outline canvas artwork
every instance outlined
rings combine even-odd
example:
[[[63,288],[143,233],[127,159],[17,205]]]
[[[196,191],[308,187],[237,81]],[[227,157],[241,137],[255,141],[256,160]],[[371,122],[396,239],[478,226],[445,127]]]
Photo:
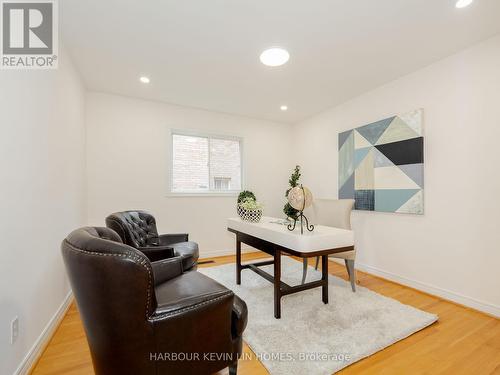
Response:
[[[355,199],[355,209],[360,210],[420,214],[424,213],[424,149],[423,126],[423,110],[419,109],[409,113],[392,117],[350,130],[339,134],[339,199]]]

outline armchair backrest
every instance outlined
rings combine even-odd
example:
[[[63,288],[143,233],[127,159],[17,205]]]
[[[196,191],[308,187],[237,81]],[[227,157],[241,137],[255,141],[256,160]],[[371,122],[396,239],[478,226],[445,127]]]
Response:
[[[150,214],[144,211],[137,210],[112,213],[106,219],[106,226],[117,233],[125,244],[129,245],[136,248],[158,244],[158,235],[155,218]]]
[[[331,200],[327,199],[319,199],[314,201],[312,208],[313,218],[313,223],[323,225],[344,229],[351,229],[351,214],[355,201],[352,199]]]
[[[149,359],[149,353],[154,351],[151,324],[148,319],[157,306],[154,290],[154,277],[150,262],[140,251],[123,244],[118,234],[107,228],[86,227],[74,231],[61,243],[62,254],[72,288],[87,336],[96,375],[106,374],[143,373],[154,373],[154,364]],[[151,372],[143,370],[151,368]]]

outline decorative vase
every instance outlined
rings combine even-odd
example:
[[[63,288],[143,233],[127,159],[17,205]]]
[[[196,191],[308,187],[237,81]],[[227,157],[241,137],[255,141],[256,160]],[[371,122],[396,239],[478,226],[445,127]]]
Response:
[[[262,209],[249,210],[244,208],[239,205],[237,205],[237,212],[239,216],[240,216],[242,220],[253,222],[259,222],[262,216]]]

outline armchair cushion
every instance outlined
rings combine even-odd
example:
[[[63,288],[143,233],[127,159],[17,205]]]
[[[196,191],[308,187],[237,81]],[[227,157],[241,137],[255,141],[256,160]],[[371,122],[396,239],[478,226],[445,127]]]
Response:
[[[161,314],[174,311],[182,308],[199,304],[226,294],[231,291],[212,279],[198,272],[187,272],[176,278],[172,279],[167,283],[157,286],[156,291],[156,295],[157,305],[156,314]]]

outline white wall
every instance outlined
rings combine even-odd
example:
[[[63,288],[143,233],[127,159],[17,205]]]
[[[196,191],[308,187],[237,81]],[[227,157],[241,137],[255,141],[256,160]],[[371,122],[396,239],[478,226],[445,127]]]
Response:
[[[425,216],[418,216],[369,212],[354,212],[353,225],[356,232],[359,267],[378,274],[495,314],[500,316],[500,198],[500,154],[498,150],[500,135],[500,36],[485,42],[338,106],[296,126],[295,139],[298,150],[298,161],[303,167],[303,181],[309,185],[317,197],[337,198],[337,137],[340,132],[397,114],[420,108],[425,109]]]
[[[291,126],[218,113],[106,94],[89,92],[87,96],[86,107],[87,138],[88,216],[90,225],[104,225],[104,218],[112,212],[130,209],[144,209],[154,214],[160,232],[189,232],[191,239],[199,243],[202,257],[234,252],[234,236],[226,231],[226,218],[235,216],[236,197],[168,197],[170,129],[198,130],[206,133],[238,136],[243,138],[244,188],[252,190],[265,205],[264,215],[279,215],[285,202],[284,194],[293,165],[294,156],[290,148],[292,141]]]
[[[0,70],[0,119],[1,131],[0,140],[1,190],[0,199],[2,211],[0,218],[1,237],[0,286],[0,374],[13,374],[49,323],[69,292],[69,287],[60,252],[60,243],[69,232],[84,223],[85,214],[84,171],[85,165],[84,92],[78,76],[66,54],[61,52],[59,69],[51,71],[12,71]],[[20,324],[20,337],[14,345],[10,345],[10,322],[17,314]]]

